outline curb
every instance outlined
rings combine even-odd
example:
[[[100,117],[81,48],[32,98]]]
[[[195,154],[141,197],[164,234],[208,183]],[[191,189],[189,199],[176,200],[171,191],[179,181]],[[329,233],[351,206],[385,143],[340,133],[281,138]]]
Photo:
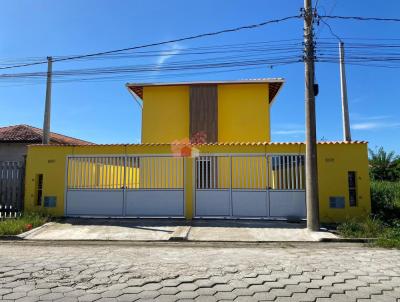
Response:
[[[35,228],[28,231],[15,236],[19,237],[21,240],[25,240],[27,236],[34,234],[38,232],[39,232],[45,228],[54,224],[54,222],[48,222],[40,226]]]
[[[51,225],[55,223],[52,222],[48,222],[38,227],[32,229],[23,233],[16,235],[0,235],[0,240],[3,241],[16,241],[27,240],[26,237],[37,232],[38,232],[43,229],[43,228]]]
[[[376,238],[321,238],[320,242],[326,242],[351,243],[372,243],[376,241],[378,239]]]
[[[246,241],[248,242],[240,241],[186,241],[157,240],[141,241],[115,240],[114,241],[108,240],[52,240],[20,240],[4,240],[3,243],[18,244],[23,244],[35,246],[76,246],[80,245],[95,246],[110,246],[114,245],[119,246],[127,246],[132,247],[137,246],[152,247],[156,246],[163,247],[180,247],[184,248],[203,247],[224,248],[229,247],[242,248],[256,247],[263,248],[302,248],[312,246],[316,247],[320,246],[336,248],[334,247],[364,246],[364,243],[356,242],[332,242],[310,241],[272,241],[268,242],[262,241]]]
[[[174,233],[170,236],[169,241],[188,241],[188,236],[191,229],[191,226],[180,226],[173,232]]]
[[[18,236],[20,235],[0,235],[0,241],[17,241],[24,240]]]

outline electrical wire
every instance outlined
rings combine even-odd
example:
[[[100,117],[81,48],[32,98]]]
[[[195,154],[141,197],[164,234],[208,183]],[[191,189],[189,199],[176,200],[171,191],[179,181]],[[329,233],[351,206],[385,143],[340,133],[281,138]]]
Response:
[[[352,16],[347,16],[329,15],[318,15],[319,18],[332,19],[350,20],[363,21],[383,21],[400,22],[400,18],[390,18],[372,17]]]
[[[73,60],[115,53],[131,50],[139,49],[157,46],[174,43],[185,41],[192,40],[200,38],[213,36],[222,34],[227,33],[240,31],[246,29],[252,29],[265,26],[270,24],[277,23],[293,19],[297,19],[301,18],[301,15],[294,16],[290,16],[278,19],[268,20],[260,23],[248,25],[227,29],[206,33],[189,36],[181,38],[158,42],[148,44],[125,48],[113,50],[94,53],[73,56],[61,58],[52,61],[54,62],[59,61]],[[17,65],[2,67],[0,69],[7,69],[24,67],[36,65],[47,64],[47,61],[38,61],[40,62],[29,63]]]

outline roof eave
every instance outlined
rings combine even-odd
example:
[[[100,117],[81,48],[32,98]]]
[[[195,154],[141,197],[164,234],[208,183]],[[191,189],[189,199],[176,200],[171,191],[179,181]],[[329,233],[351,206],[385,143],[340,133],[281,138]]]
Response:
[[[210,84],[237,84],[244,83],[242,84],[263,83],[276,83],[278,82],[283,83],[285,82],[284,78],[267,78],[263,79],[255,79],[231,80],[227,80],[205,81],[199,81],[177,82],[163,82],[133,83],[129,83],[129,82],[125,84],[126,87],[143,86],[143,87],[148,86],[166,86],[183,85]]]
[[[280,87],[279,88],[275,95],[274,95],[272,99],[269,100],[269,103],[271,107],[274,102],[276,98],[280,92],[285,82],[284,79],[281,83]]]

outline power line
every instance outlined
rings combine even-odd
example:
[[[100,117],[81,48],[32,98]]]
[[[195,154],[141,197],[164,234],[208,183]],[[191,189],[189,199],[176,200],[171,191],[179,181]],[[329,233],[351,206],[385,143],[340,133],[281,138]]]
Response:
[[[241,61],[239,57],[230,57],[226,60],[215,61],[215,58],[210,58],[206,60],[201,60],[197,61],[192,60],[188,61],[180,61],[163,64],[146,64],[126,66],[127,65],[96,68],[74,69],[53,71],[53,77],[72,76],[77,76],[82,75],[91,76],[89,75],[97,76],[101,74],[123,74],[143,72],[177,71],[207,69],[247,66],[264,65],[266,66],[295,61],[299,61],[301,58],[300,51],[298,55],[291,55],[283,57],[274,57],[270,58],[257,56],[253,58],[245,58]],[[42,78],[47,76],[47,72],[30,72],[26,73],[1,74],[0,79],[27,78]]]
[[[400,22],[400,19],[398,18],[388,18],[372,17],[352,16],[348,16],[328,15],[317,15],[318,18],[335,19],[349,20],[366,21],[385,21]]]
[[[173,43],[196,39],[206,37],[213,36],[226,33],[234,32],[246,29],[252,29],[264,26],[275,23],[283,22],[288,20],[301,18],[300,14],[295,16],[290,16],[278,19],[270,20],[255,24],[248,25],[227,29],[206,33],[195,35],[185,37],[181,38],[158,42],[142,45],[126,48],[113,50],[94,53],[74,56],[56,59],[52,62],[71,60],[79,59],[83,58],[109,54],[132,50],[145,48],[163,45]],[[31,66],[36,65],[47,64],[47,60],[38,62],[2,67],[0,69],[7,69],[23,67]]]
[[[55,82],[74,81],[103,80],[121,78],[129,76],[141,77],[148,75],[152,77],[156,71],[158,77],[172,75],[173,71],[183,74],[188,71],[202,72],[206,70],[213,70],[217,72],[234,68],[246,69],[257,66],[266,68],[302,62],[300,43],[282,44],[276,47],[272,47],[272,52],[261,44],[265,42],[259,42],[260,48],[254,48],[238,47],[231,45],[222,48],[220,52],[218,47],[212,46],[204,47],[209,49],[211,53],[215,53],[214,49],[218,49],[217,53],[228,54],[224,56],[200,58],[198,59],[192,58],[176,61],[172,59],[165,63],[133,64],[129,65],[74,69],[56,70],[53,74]],[[388,43],[369,43],[351,42],[347,44],[347,62],[367,66],[376,66],[378,62],[380,67],[386,67],[395,68],[400,62],[400,44],[394,44],[391,39]],[[336,51],[336,43],[330,42],[325,39],[317,45],[317,62],[336,62],[338,59]],[[1,82],[20,81],[40,81],[47,76],[45,72],[29,72],[23,73],[0,74]],[[160,51],[136,52],[144,55],[155,56],[163,55],[164,50]],[[168,53],[170,57],[180,56],[180,53]],[[208,54],[208,52],[196,51],[194,54]],[[203,48],[201,47],[185,49],[188,50]],[[187,55],[191,56],[193,53],[189,51]]]
[[[320,21],[327,26],[331,34],[332,35],[340,41],[342,41],[342,40],[332,29],[329,23],[324,20],[321,17]]]

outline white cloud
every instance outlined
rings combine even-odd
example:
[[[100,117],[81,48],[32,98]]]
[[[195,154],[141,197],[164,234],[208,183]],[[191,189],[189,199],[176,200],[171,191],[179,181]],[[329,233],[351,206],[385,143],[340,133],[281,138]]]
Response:
[[[168,50],[164,51],[162,55],[157,58],[157,65],[161,66],[162,64],[174,55],[179,54],[181,51],[181,47],[178,43],[174,43],[173,45],[172,43],[170,50]]]
[[[400,123],[380,122],[362,122],[360,123],[354,123],[351,127],[352,129],[357,130],[368,130],[386,128],[395,128],[400,127]]]
[[[393,116],[389,115],[382,115],[368,116],[361,114],[357,113],[353,113],[351,117],[356,121],[350,125],[353,130],[369,130],[389,128],[395,128],[400,127],[400,123],[396,120],[393,120]]]
[[[352,115],[351,113],[351,118],[355,119],[356,120],[363,121],[367,121],[384,120],[390,119],[393,117],[389,115],[383,115],[371,116],[367,116],[357,113],[353,113]]]
[[[294,129],[290,130],[280,130],[272,131],[273,134],[280,135],[291,135],[300,134],[304,134],[305,131],[301,129]]]

